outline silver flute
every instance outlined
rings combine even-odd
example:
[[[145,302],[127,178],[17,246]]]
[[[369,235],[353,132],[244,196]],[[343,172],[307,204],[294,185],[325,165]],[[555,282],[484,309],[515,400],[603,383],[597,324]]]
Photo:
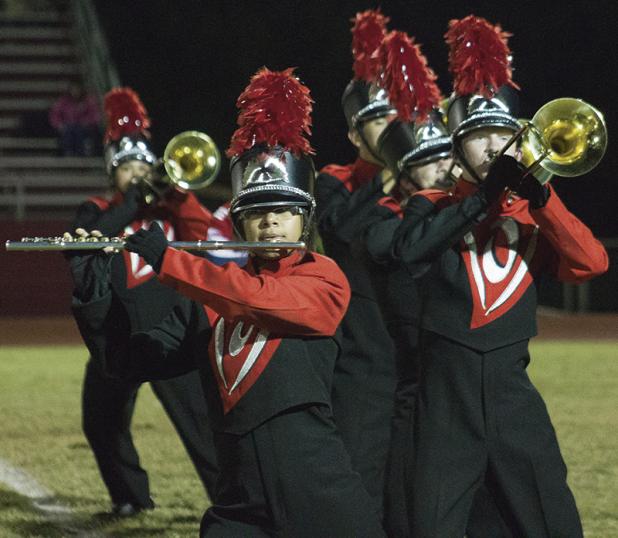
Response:
[[[25,237],[18,241],[7,240],[5,246],[7,251],[68,251],[91,250],[101,250],[107,248],[111,248],[115,250],[123,250],[125,246],[125,238],[114,237],[110,238],[103,237],[99,238],[90,237],[66,239],[62,237]],[[239,250],[246,251],[276,249],[285,249],[290,250],[306,248],[306,244],[302,242],[282,242],[260,241],[256,242],[244,241],[170,241],[169,246],[181,250]]]

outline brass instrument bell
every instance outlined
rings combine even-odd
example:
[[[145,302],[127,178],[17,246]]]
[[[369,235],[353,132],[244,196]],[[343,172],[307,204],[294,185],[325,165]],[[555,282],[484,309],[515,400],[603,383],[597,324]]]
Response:
[[[154,173],[148,177],[139,179],[144,191],[143,197],[146,204],[151,205],[169,189],[172,184],[186,190],[200,190],[205,188],[215,180],[219,172],[221,164],[221,155],[215,143],[207,134],[197,131],[184,131],[173,137],[166,146],[163,157],[155,165]]]
[[[542,184],[550,180],[553,175],[564,177],[575,177],[586,173],[594,168],[601,160],[607,147],[607,129],[602,113],[594,107],[582,100],[574,98],[561,98],[549,102],[541,107],[530,121],[521,120],[526,128],[521,147],[523,164],[532,171]],[[537,166],[543,170],[534,171]]]
[[[207,134],[197,131],[186,131],[178,134],[171,139],[164,150],[163,161],[166,173],[171,182],[184,189],[191,190],[200,190],[211,184],[216,178],[219,172],[221,164],[221,155],[215,143]]]

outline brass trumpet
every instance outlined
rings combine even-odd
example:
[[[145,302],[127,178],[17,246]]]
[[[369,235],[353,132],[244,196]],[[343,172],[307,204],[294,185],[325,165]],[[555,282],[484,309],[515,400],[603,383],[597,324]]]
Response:
[[[6,241],[5,247],[7,251],[20,251],[24,252],[33,251],[68,251],[91,250],[102,250],[106,248],[111,248],[115,250],[123,250],[125,246],[125,238],[116,237],[108,238],[104,237],[100,238],[93,237],[65,239],[61,237],[25,237],[18,241]],[[176,249],[201,251],[206,250],[241,250],[246,251],[276,249],[294,250],[306,248],[306,244],[302,242],[278,242],[264,241],[260,242],[240,241],[171,241],[168,245]]]
[[[510,146],[521,138],[522,163],[544,185],[554,176],[571,177],[582,175],[593,169],[601,161],[607,146],[607,129],[602,113],[594,107],[582,100],[574,98],[560,98],[547,103],[538,110],[531,120],[520,120],[522,128],[515,133],[498,155],[502,155]]]
[[[221,155],[214,141],[205,133],[198,131],[184,131],[173,137],[167,144],[162,158],[155,166],[155,173],[151,176],[138,179],[139,183],[145,186],[144,200],[147,205],[153,204],[172,184],[187,190],[200,190],[205,188],[215,180],[220,170],[221,162]]]

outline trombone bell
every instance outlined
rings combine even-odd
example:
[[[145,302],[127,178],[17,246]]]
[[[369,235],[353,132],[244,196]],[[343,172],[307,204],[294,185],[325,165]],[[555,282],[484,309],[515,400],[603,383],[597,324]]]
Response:
[[[220,152],[212,139],[204,133],[197,131],[184,131],[172,138],[165,148],[163,159],[166,172],[171,182],[184,189],[191,190],[200,190],[211,184],[216,178],[220,170],[221,160]]]
[[[607,146],[607,131],[603,115],[596,108],[582,100],[573,98],[561,98],[549,102],[540,108],[530,122],[526,122],[529,128],[525,134],[522,144],[522,162],[527,168],[536,161],[544,171],[535,174],[542,183],[546,182],[554,175],[565,177],[572,177],[584,174],[594,168],[601,161]]]

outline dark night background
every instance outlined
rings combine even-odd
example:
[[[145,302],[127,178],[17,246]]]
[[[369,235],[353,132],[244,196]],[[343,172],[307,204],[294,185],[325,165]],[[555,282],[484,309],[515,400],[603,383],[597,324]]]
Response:
[[[444,95],[450,94],[451,80],[447,68],[447,48],[442,39],[449,20],[473,13],[501,26],[514,35],[509,42],[514,55],[514,79],[522,88],[520,117],[531,117],[542,104],[559,97],[580,97],[603,111],[609,128],[610,145],[601,164],[588,175],[570,179],[555,178],[553,183],[569,207],[601,237],[618,236],[617,200],[618,188],[614,171],[618,166],[614,142],[618,120],[615,104],[618,74],[617,48],[618,6],[617,0],[492,2],[405,0],[377,2],[345,0],[320,1],[304,0],[147,0],[96,0],[96,4],[123,84],[140,92],[153,120],[153,140],[160,153],[171,136],[188,129],[200,129],[214,138],[222,152],[227,148],[236,120],[235,101],[253,73],[264,65],[276,71],[293,65],[315,99],[312,143],[317,152],[315,160],[318,168],[330,162],[348,163],[355,155],[346,137],[346,126],[340,106],[340,96],[352,73],[350,19],[359,10],[379,7],[391,18],[389,29],[403,30],[414,36],[437,74]],[[227,181],[226,164],[219,180]]]

